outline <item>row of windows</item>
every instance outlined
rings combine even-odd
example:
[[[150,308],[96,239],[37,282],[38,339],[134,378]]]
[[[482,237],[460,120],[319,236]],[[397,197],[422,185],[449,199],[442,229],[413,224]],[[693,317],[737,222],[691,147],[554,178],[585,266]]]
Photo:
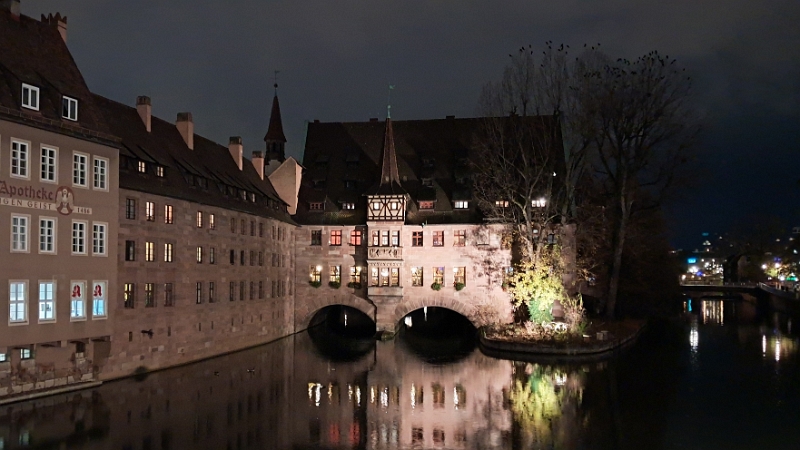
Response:
[[[247,257],[249,254],[249,266],[265,266],[264,252],[251,250],[248,252],[244,250],[237,251],[232,249],[229,252],[229,260],[231,265],[235,265],[238,260],[241,266],[247,265]],[[217,253],[215,247],[209,247],[197,246],[195,250],[195,260],[199,264],[206,262],[213,264],[217,263],[216,257]],[[157,260],[156,247],[156,243],[152,241],[146,241],[144,244],[144,261],[149,262],[153,262]],[[125,261],[137,261],[137,249],[135,240],[126,240],[124,256]],[[174,262],[174,243],[163,243],[163,262]],[[271,253],[272,260],[271,267],[286,267],[287,263],[286,255],[282,255],[277,253]]]
[[[89,161],[92,160],[92,187],[97,190],[108,191],[109,159],[95,156],[91,157],[85,153],[72,151],[72,187],[89,187],[88,177],[89,173]],[[10,165],[10,177],[31,180],[32,157],[30,149],[30,142],[11,138]],[[43,145],[40,149],[39,162],[39,181],[58,184],[58,148]]]
[[[371,266],[369,270],[369,286],[400,286],[400,267],[381,267]],[[348,284],[353,285],[361,285],[364,281],[364,272],[362,266],[350,266]],[[424,268],[420,266],[411,268],[411,286],[424,286]],[[466,285],[466,267],[453,267],[453,275],[452,279],[453,285]],[[330,265],[328,269],[329,283],[342,283],[342,267],[337,265]],[[433,267],[431,273],[432,277],[430,281],[434,284],[444,285],[445,279],[445,267]],[[309,266],[309,282],[314,283],[321,283],[323,266]]]
[[[265,223],[252,220],[248,221],[244,219],[238,221],[234,218],[230,218],[230,228],[232,233],[239,231],[243,235],[249,234],[251,236],[265,237]],[[209,229],[216,230],[216,216],[212,213],[205,213],[202,211],[196,211],[195,218],[195,224],[196,228],[203,228],[207,225]],[[136,199],[130,198],[126,198],[125,207],[125,219],[134,220],[137,218],[138,203]],[[155,202],[149,201],[144,201],[144,217],[146,221],[155,222],[157,218],[157,208]],[[173,205],[165,204],[163,210],[163,219],[165,224],[174,224],[174,209]],[[285,241],[287,232],[285,228],[272,225],[272,239],[277,240]]]
[[[435,201],[419,201],[418,204],[420,210],[433,210],[435,206]],[[309,211],[324,211],[325,207],[324,202],[309,202]],[[454,209],[460,210],[465,209],[469,209],[469,201],[465,200],[461,200],[459,201],[454,201],[453,204]],[[342,209],[347,210],[356,210],[356,203],[352,202],[342,202]],[[380,210],[384,203],[377,201],[371,202],[371,208],[376,211]],[[390,202],[388,206],[390,210],[397,210],[401,207],[399,202]]]
[[[31,219],[29,215],[11,215],[11,252],[30,253]],[[57,254],[57,217],[39,217],[38,228],[38,253],[43,254]],[[71,237],[71,255],[88,255],[89,221],[72,220]],[[93,256],[107,256],[108,223],[91,222],[91,247]]]
[[[128,309],[135,309],[139,300],[143,300],[143,306],[147,308],[156,307],[160,297],[164,307],[175,307],[175,291],[173,283],[158,284],[154,283],[141,283],[143,292],[143,299],[137,299],[137,285],[133,283],[123,283],[123,306]],[[265,281],[229,281],[227,299],[232,302],[237,300],[242,301],[246,299],[252,300],[265,298],[266,293],[265,289],[266,285]],[[213,281],[207,282],[197,281],[195,288],[195,304],[214,303],[220,300],[222,294],[218,290],[218,284]],[[280,298],[292,294],[292,285],[285,280],[271,280],[270,298]]]
[[[89,312],[93,319],[104,319],[107,315],[106,301],[107,281],[93,281],[91,303],[87,305],[88,299],[85,281],[71,281],[69,305],[71,321],[79,321],[86,320]],[[27,280],[10,280],[9,285],[9,324],[16,325],[29,324],[29,304],[31,297],[29,290],[29,284]],[[38,323],[56,323],[56,311],[58,302],[56,298],[56,281],[52,280],[38,281]],[[91,311],[87,311],[87,306],[91,307]]]
[[[21,106],[28,109],[39,111],[40,107],[40,88],[26,83],[21,83],[21,94]],[[78,121],[78,100],[62,94],[62,106],[61,117],[73,121]]]
[[[400,230],[372,230],[370,236],[370,245],[374,247],[383,246],[400,246]],[[453,230],[453,246],[462,247],[466,245],[466,230]],[[329,236],[328,245],[333,246],[342,246],[342,230],[331,230]],[[360,246],[362,243],[362,230],[351,230],[350,235],[349,245],[354,246]],[[444,246],[444,231],[432,231],[431,233],[433,246],[438,247]],[[322,230],[311,230],[311,245],[316,246],[322,245]],[[423,246],[423,231],[414,231],[412,234],[412,246],[419,247]]]

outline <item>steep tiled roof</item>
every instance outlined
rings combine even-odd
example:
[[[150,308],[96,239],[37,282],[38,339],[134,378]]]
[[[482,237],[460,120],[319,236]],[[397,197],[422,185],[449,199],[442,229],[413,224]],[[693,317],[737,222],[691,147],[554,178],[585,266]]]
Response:
[[[113,141],[95,105],[83,78],[56,26],[44,23],[23,15],[14,17],[8,10],[0,10],[0,117],[6,119],[57,132],[75,135],[81,138],[104,141]],[[22,82],[40,88],[39,111],[22,108]],[[62,118],[62,95],[78,100],[78,121],[73,121]]]
[[[285,204],[279,197],[268,179],[261,179],[250,161],[244,158],[241,171],[230,155],[228,148],[196,134],[194,136],[194,149],[189,149],[175,125],[156,117],[152,117],[151,132],[147,131],[136,109],[95,94],[94,100],[107,119],[110,130],[122,139],[120,170],[120,188],[162,195],[287,221],[291,221],[285,210]],[[147,172],[141,174],[138,170],[138,161],[146,162]],[[156,166],[164,167],[164,177],[156,176]],[[255,194],[255,203],[250,194]]]
[[[486,125],[485,118],[446,119],[435,120],[392,121],[397,168],[402,188],[409,194],[411,200],[406,217],[406,223],[467,223],[481,221],[482,217],[473,200],[467,209],[454,209],[455,200],[472,200],[472,181],[469,177],[474,157],[473,144]],[[382,154],[386,127],[384,123],[375,120],[367,122],[347,123],[309,123],[303,161],[305,171],[300,189],[296,220],[300,223],[362,224],[366,222],[366,194],[379,183],[382,166]],[[418,201],[435,201],[434,210],[418,210]],[[309,211],[310,202],[324,202],[324,212]],[[356,210],[346,210],[341,207],[344,202],[356,202]]]

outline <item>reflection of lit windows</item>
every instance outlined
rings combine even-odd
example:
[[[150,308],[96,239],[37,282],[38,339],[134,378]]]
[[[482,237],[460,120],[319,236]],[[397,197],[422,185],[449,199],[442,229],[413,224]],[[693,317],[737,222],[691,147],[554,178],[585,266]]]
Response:
[[[445,394],[444,387],[438,383],[434,383],[432,386],[432,390],[433,402],[434,408],[443,408],[445,400]]]
[[[439,428],[435,428],[433,431],[433,439],[434,445],[439,446],[443,446],[445,443],[445,434],[444,430]]]
[[[422,386],[417,387],[416,385],[412,383],[410,394],[411,398],[411,407],[414,408],[418,405],[422,406],[424,397],[423,392]]]
[[[462,385],[458,384],[454,388],[454,405],[455,409],[461,409],[465,408],[467,399],[465,389]]]
[[[454,435],[454,439],[456,443],[459,447],[463,447],[466,444],[467,440],[467,435],[466,430],[462,428],[455,431]]]
[[[412,429],[412,445],[421,446],[424,444],[424,431],[422,427],[415,427],[413,428]]]

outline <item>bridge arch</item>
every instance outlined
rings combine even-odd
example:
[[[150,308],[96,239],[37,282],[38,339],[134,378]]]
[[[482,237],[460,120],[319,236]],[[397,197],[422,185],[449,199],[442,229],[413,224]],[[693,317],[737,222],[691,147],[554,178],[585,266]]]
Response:
[[[399,324],[405,316],[414,311],[428,307],[437,307],[451,310],[465,317],[477,328],[488,324],[488,320],[485,314],[481,314],[480,308],[488,305],[477,306],[453,297],[439,296],[427,298],[421,298],[401,303],[395,309],[393,317],[394,324]],[[496,311],[501,317],[504,312]],[[492,308],[492,306],[487,307]]]
[[[298,303],[295,315],[295,331],[298,332],[307,329],[315,315],[321,310],[327,307],[340,305],[350,307],[360,311],[375,321],[376,313],[375,307],[372,303],[365,299],[349,293],[338,293],[330,294],[326,292],[320,292],[319,294]]]

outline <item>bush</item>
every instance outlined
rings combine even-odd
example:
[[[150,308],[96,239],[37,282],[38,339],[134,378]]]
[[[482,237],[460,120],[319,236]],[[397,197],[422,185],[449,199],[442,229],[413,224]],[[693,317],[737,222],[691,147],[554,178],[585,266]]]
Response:
[[[362,286],[363,285],[359,282],[354,282],[350,281],[352,282],[348,282],[347,287],[349,288],[360,289]]]
[[[439,291],[441,289],[442,285],[439,283],[435,283],[431,284],[431,289],[435,291]]]
[[[329,281],[328,286],[335,289],[339,289],[341,285],[341,283],[336,281]]]
[[[315,288],[319,288],[321,286],[321,282],[319,281],[309,281],[309,285]]]
[[[459,291],[465,288],[465,284],[463,283],[454,283],[454,289],[455,287],[456,291]]]

